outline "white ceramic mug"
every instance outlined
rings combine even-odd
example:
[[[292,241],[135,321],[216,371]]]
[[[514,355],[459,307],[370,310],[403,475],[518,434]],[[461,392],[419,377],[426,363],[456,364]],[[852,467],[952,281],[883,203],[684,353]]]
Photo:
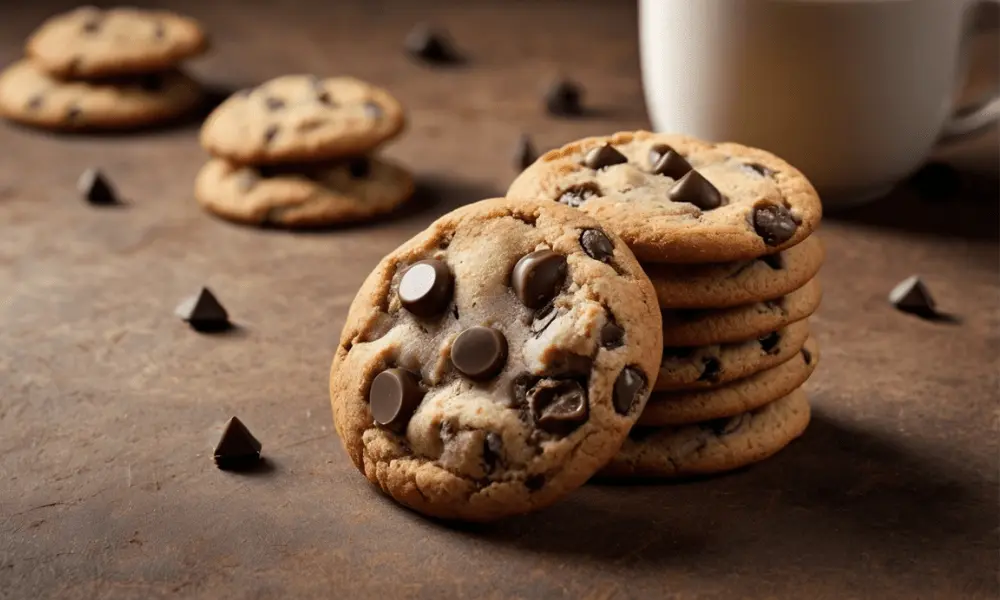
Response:
[[[953,103],[966,66],[963,41],[970,28],[974,0],[640,0],[641,60],[645,98],[654,128],[661,131],[686,133],[713,141],[734,141],[770,150],[800,168],[820,191],[827,206],[857,202],[883,194],[917,168],[942,138],[962,135],[997,118],[997,98],[961,116],[953,115]]]

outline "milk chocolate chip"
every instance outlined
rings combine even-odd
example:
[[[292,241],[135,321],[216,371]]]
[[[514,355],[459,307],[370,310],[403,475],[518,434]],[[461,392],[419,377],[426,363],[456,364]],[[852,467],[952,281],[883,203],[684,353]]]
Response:
[[[693,169],[689,162],[673,150],[669,150],[654,163],[652,174],[664,175],[678,181]]]
[[[758,339],[762,349],[767,354],[774,354],[781,339],[780,333],[776,331],[774,331]]]
[[[649,159],[650,165],[655,166],[662,157],[673,150],[669,145],[663,144],[658,144],[651,147],[649,153]]]
[[[624,342],[625,330],[621,327],[611,318],[602,328],[601,333],[601,346],[606,349],[614,349],[622,346]]]
[[[527,393],[527,399],[533,417],[538,427],[551,433],[567,433],[587,420],[589,409],[586,392],[579,382],[569,380],[543,379],[535,384]]]
[[[616,412],[623,415],[628,414],[641,396],[646,386],[646,379],[642,372],[634,367],[628,366],[619,375],[615,382],[613,392],[613,402]]]
[[[779,270],[783,269],[784,265],[783,256],[779,253],[774,254],[761,256],[760,259],[763,262],[773,270]]]
[[[753,213],[753,224],[755,231],[767,245],[772,246],[780,245],[792,238],[797,228],[795,220],[788,209],[779,204],[764,203],[755,207]]]
[[[562,286],[567,272],[567,263],[565,257],[550,250],[542,249],[531,253],[521,258],[514,267],[511,277],[511,286],[522,304],[529,308],[536,309],[541,308],[558,293]]]
[[[468,377],[477,380],[489,379],[501,372],[506,363],[508,346],[506,339],[502,333],[494,328],[481,326],[474,326],[463,331],[456,337],[451,349],[451,360],[456,369]]]
[[[591,169],[598,170],[611,166],[629,162],[626,157],[609,144],[605,144],[588,151],[583,160],[583,165]]]
[[[580,236],[580,243],[587,255],[596,260],[603,262],[607,262],[614,256],[614,246],[610,239],[602,231],[595,229],[585,229]]]
[[[679,179],[669,192],[670,201],[690,203],[703,210],[712,210],[722,205],[722,195],[716,187],[695,170],[691,170]]]
[[[447,265],[442,261],[433,259],[418,262],[410,266],[404,273],[400,280],[398,294],[403,307],[413,314],[422,317],[429,317],[439,314],[444,311],[451,300],[453,288],[453,276]]]
[[[601,196],[601,189],[594,183],[585,183],[565,189],[556,200],[571,207],[578,207],[591,198]]]
[[[378,374],[372,382],[368,397],[370,410],[374,420],[378,425],[399,431],[404,428],[422,400],[424,393],[419,384],[417,376],[410,372],[399,368],[390,368]]]

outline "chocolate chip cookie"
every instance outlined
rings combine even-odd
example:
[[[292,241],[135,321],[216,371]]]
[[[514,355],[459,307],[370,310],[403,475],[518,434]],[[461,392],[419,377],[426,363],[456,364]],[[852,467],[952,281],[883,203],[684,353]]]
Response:
[[[206,210],[221,217],[241,223],[273,225],[292,228],[325,226],[366,220],[391,211],[409,199],[414,189],[413,179],[407,171],[382,159],[363,156],[331,163],[303,165],[291,167],[255,167],[234,165],[222,159],[211,159],[201,170],[195,181],[195,197]]]
[[[729,344],[698,347],[665,347],[654,389],[658,391],[700,389],[716,387],[727,382],[742,378],[784,362],[800,350],[809,334],[808,323],[803,320],[791,324],[784,328],[767,333],[758,338]]]
[[[135,128],[167,121],[188,113],[198,105],[202,98],[202,89],[197,83],[179,71],[168,71],[98,82],[56,80],[29,61],[15,62],[0,74],[0,116],[25,124],[55,130],[82,130]]]
[[[806,238],[821,221],[821,203],[813,187],[798,170],[769,152],[732,143],[712,144],[686,136],[659,134],[639,131],[583,139],[544,154],[512,183],[507,196],[512,198],[554,201],[575,207],[591,215],[622,237],[642,262],[695,263],[749,260],[794,246]]]
[[[824,248],[818,236],[814,234],[792,247],[780,252],[745,261],[704,264],[683,264],[648,263],[643,266],[655,287],[660,307],[678,309],[714,309],[725,308],[778,298],[801,287],[816,275],[824,259]]]
[[[659,428],[636,427],[632,431],[620,451],[599,474],[605,477],[659,477],[670,478],[712,474],[737,469],[763,460],[775,454],[804,432],[810,420],[810,408],[806,394],[801,390],[795,390],[785,397],[756,409],[739,415],[686,426]]]
[[[203,53],[208,47],[207,37],[198,23],[191,19],[170,12],[130,8],[116,8],[104,10],[91,6],[86,6],[49,18],[31,35],[26,46],[26,53],[41,70],[60,78],[94,78],[143,73],[170,69],[183,60]]]
[[[659,314],[651,284],[623,242],[585,214],[550,202],[517,202],[497,198],[471,204],[446,215],[384,258],[365,282],[350,310],[331,370],[331,396],[336,428],[350,457],[367,478],[400,503],[435,517],[483,521],[543,508],[582,484],[613,456],[645,405],[662,348]]]
[[[770,332],[806,318],[814,313],[820,305],[822,294],[821,286],[818,280],[813,279],[797,290],[778,298],[720,310],[700,309],[663,310],[664,340],[665,346],[701,346],[732,343],[762,336]]]
[[[347,77],[324,78],[308,75],[287,75],[269,81],[257,87],[236,93],[216,108],[204,123],[201,133],[201,143],[209,153],[235,163],[255,165],[319,161],[365,154],[400,133],[405,124],[403,108],[387,91],[359,80]]]
[[[819,349],[815,341],[810,337],[799,352],[783,363],[721,387],[705,390],[674,392],[656,392],[652,394],[638,422],[637,426],[658,426],[681,425],[734,416],[757,408],[789,394],[803,384],[811,375],[819,361]]]

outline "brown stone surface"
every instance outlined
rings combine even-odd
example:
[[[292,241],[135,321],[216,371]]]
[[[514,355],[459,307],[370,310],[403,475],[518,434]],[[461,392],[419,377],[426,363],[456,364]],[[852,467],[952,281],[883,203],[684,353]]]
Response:
[[[674,485],[588,486],[551,510],[485,527],[444,525],[426,520],[385,500],[355,471],[334,436],[326,391],[329,362],[352,294],[379,257],[449,207],[499,192],[513,178],[508,155],[523,129],[544,149],[586,135],[646,126],[638,73],[634,6],[630,3],[510,3],[292,2],[165,2],[205,21],[216,43],[211,55],[193,65],[195,73],[215,85],[241,86],[292,71],[359,75],[391,90],[410,107],[411,129],[387,154],[416,170],[422,187],[419,205],[393,221],[324,233],[292,234],[233,226],[202,214],[191,197],[192,180],[204,157],[196,144],[197,125],[131,136],[59,137],[4,125],[0,137],[0,598],[128,598],[394,598],[997,598],[999,284],[996,132],[942,155],[963,170],[961,188],[948,200],[922,201],[910,185],[883,201],[825,221],[824,305],[811,325],[823,349],[823,364],[808,385],[815,407],[814,421],[802,439],[770,461],[730,476]],[[218,427],[236,413],[263,443],[268,467],[250,476],[219,472],[210,458]],[[399,48],[413,22],[429,19],[447,27],[470,62],[436,71],[414,63]],[[224,335],[198,335],[171,314],[177,302],[204,284],[210,285],[240,328]],[[594,114],[583,120],[550,119],[539,108],[540,88],[560,69],[584,84]],[[46,15],[70,5],[53,2],[5,2],[0,20],[0,63],[14,60],[24,37]],[[919,272],[954,322],[929,322],[893,310],[884,299],[894,283]],[[75,195],[75,179],[89,165],[103,168],[129,203],[125,207],[90,208]],[[996,37],[978,42],[982,55],[996,57]],[[976,86],[986,88],[998,65],[994,57]]]

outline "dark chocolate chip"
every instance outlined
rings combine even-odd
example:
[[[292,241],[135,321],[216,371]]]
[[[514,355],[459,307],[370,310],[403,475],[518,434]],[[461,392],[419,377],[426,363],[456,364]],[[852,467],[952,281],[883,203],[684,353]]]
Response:
[[[366,157],[356,157],[348,161],[348,170],[352,178],[358,179],[368,177],[371,171],[370,163]]]
[[[279,110],[285,107],[286,103],[283,99],[271,96],[270,96],[265,99],[265,104],[268,110],[273,111]]]
[[[522,134],[519,138],[513,156],[514,167],[522,171],[536,161],[537,155],[533,144],[530,137],[526,134]]]
[[[231,325],[228,318],[228,313],[215,296],[207,287],[202,287],[198,293],[182,301],[175,310],[175,315],[187,322],[195,330],[201,332],[214,332],[228,330]]]
[[[785,207],[779,204],[764,203],[755,207],[753,213],[753,225],[756,232],[768,246],[780,245],[792,238],[797,228],[797,224],[790,211]]]
[[[576,381],[568,379],[546,379],[539,381],[528,391],[527,398],[533,419],[539,428],[547,432],[565,434],[574,429],[587,420],[589,409],[586,390]]]
[[[376,120],[381,119],[383,115],[383,111],[382,107],[378,104],[372,101],[367,101],[364,105],[363,109],[366,116],[372,119]]]
[[[251,468],[257,464],[260,458],[260,453],[262,445],[242,422],[235,415],[227,423],[220,439],[213,452],[213,457],[217,467],[223,470],[242,470]]]
[[[528,393],[531,388],[535,385],[539,378],[528,373],[521,373],[511,381],[509,393],[512,406],[518,407],[522,407],[526,406]]]
[[[673,152],[673,150],[669,145],[663,144],[656,144],[651,147],[649,153],[649,162],[651,166],[655,166],[663,156],[669,152]]]
[[[544,475],[540,474],[535,474],[527,477],[524,483],[526,488],[530,491],[538,491],[543,487],[545,483],[545,479]]]
[[[138,83],[141,89],[151,92],[159,91],[163,89],[163,77],[158,73],[147,73],[149,74],[144,74],[138,77]]]
[[[619,375],[615,382],[613,393],[613,401],[616,412],[623,415],[629,414],[632,409],[641,397],[646,387],[647,380],[643,373],[634,367],[630,366],[624,369]]]
[[[806,365],[810,365],[812,362],[812,354],[807,348],[803,347],[801,350],[802,357]]]
[[[598,147],[592,149],[586,153],[582,164],[588,168],[598,170],[620,164],[627,163],[628,159],[611,145],[606,143]]]
[[[758,163],[746,163],[743,165],[758,175],[765,177],[770,177],[774,175],[775,171],[765,166]]]
[[[113,205],[118,203],[117,195],[114,188],[107,178],[98,169],[92,168],[84,171],[78,179],[77,184],[77,191],[90,205]]]
[[[693,170],[691,164],[679,154],[670,149],[654,164],[652,173],[669,177],[678,181]]]
[[[530,329],[536,336],[542,332],[558,317],[560,313],[551,302],[550,302],[535,312],[533,320],[530,325]]]
[[[373,379],[368,396],[370,409],[374,422],[381,426],[398,431],[404,430],[409,420],[423,399],[424,393],[420,386],[418,376],[406,370],[398,368],[390,368],[381,372]]]
[[[703,360],[703,370],[697,381],[717,382],[721,371],[722,366],[720,360],[714,357],[705,357]]]
[[[723,201],[722,195],[716,187],[695,170],[690,170],[676,182],[669,192],[670,201],[690,203],[703,210],[712,210],[722,205]]]
[[[888,298],[890,303],[894,305],[898,310],[916,314],[933,314],[936,308],[936,304],[927,287],[918,275],[913,275],[896,285],[891,291]]]
[[[715,419],[701,423],[701,429],[712,432],[715,436],[722,436],[732,434],[741,428],[750,417],[746,413],[730,417],[726,417]]]
[[[579,207],[590,198],[601,196],[602,193],[600,187],[595,183],[589,182],[569,187],[562,192],[556,201],[572,207]]]
[[[452,313],[456,321],[459,320],[459,311],[457,307],[457,305],[452,305]]]
[[[587,255],[596,260],[607,263],[614,257],[614,245],[603,231],[596,229],[586,229],[581,234],[579,241],[581,246],[587,254]]]
[[[588,356],[567,352],[556,352],[549,356],[549,361],[546,367],[546,375],[550,376],[571,377],[589,379],[589,375],[593,368],[593,360]]]
[[[26,105],[27,109],[31,110],[35,110],[40,109],[44,102],[44,96],[41,94],[36,94],[30,97]]]
[[[542,249],[531,253],[521,258],[516,264],[511,275],[511,286],[517,296],[524,306],[534,309],[541,308],[553,298],[561,289],[567,273],[567,262],[565,257],[550,250]]]
[[[422,23],[417,25],[409,32],[404,41],[404,48],[410,56],[431,64],[446,64],[459,62],[460,58],[459,54],[454,48],[448,35],[443,31]]]
[[[76,105],[72,105],[67,108],[66,114],[66,119],[70,121],[74,121],[78,119],[82,115],[82,111],[80,107]]]
[[[488,432],[485,436],[483,446],[482,455],[484,463],[488,472],[495,470],[496,466],[503,462],[503,444],[502,437],[498,434],[494,432]]]
[[[780,270],[784,268],[784,261],[782,256],[779,252],[774,254],[761,256],[759,259],[772,269],[775,270]]]
[[[601,346],[606,349],[614,349],[622,346],[624,343],[625,330],[621,327],[611,318],[606,322],[601,331]]]
[[[757,339],[763,351],[767,354],[773,354],[777,351],[781,336],[777,330]]]
[[[582,88],[574,82],[564,79],[560,79],[551,83],[544,95],[544,103],[546,111],[550,114],[556,116],[577,116],[583,113],[581,104],[583,92]]]
[[[277,125],[272,124],[268,126],[265,130],[264,135],[264,142],[269,143],[275,138],[277,134],[279,129]]]
[[[445,310],[451,301],[454,281],[453,275],[447,265],[442,261],[433,259],[418,262],[410,266],[403,274],[399,282],[398,294],[403,307],[413,314],[422,317],[430,317],[439,314]]]
[[[491,327],[475,326],[464,330],[454,340],[450,354],[452,363],[459,372],[472,379],[483,380],[492,378],[501,372],[506,364],[508,348],[506,339],[502,332]]]

